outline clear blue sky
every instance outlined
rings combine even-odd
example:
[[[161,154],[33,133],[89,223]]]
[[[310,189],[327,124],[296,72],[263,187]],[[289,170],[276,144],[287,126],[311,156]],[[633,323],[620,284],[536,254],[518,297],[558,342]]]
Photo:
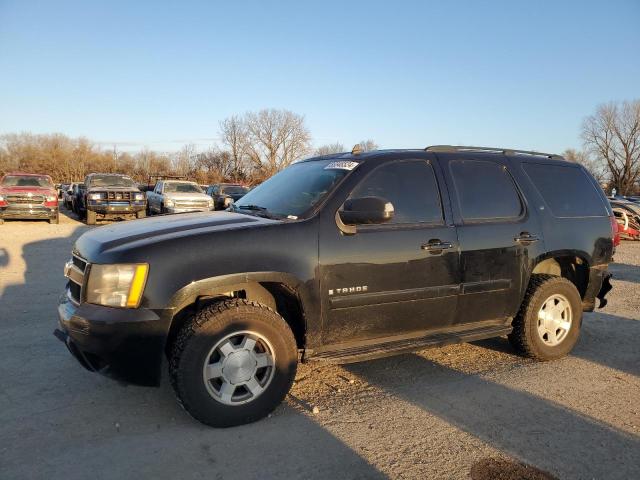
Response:
[[[640,0],[564,1],[353,1],[280,2],[228,0],[219,2],[57,1],[0,0],[0,133],[27,131],[36,133],[59,132],[110,144],[115,141],[123,148],[179,149],[186,141],[202,146],[217,138],[218,121],[229,115],[268,107],[283,108],[305,115],[316,145],[340,140],[348,147],[361,139],[372,138],[383,148],[416,147],[442,143],[478,144],[555,151],[578,146],[581,120],[604,101],[640,98]]]

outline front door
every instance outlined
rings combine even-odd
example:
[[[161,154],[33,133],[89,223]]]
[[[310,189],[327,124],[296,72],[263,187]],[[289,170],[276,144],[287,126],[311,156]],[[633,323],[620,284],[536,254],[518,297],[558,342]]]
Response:
[[[449,326],[455,319],[460,280],[458,244],[455,227],[447,221],[449,216],[441,199],[442,182],[438,181],[437,169],[429,159],[391,161],[379,166],[365,176],[349,194],[347,198],[381,197],[391,202],[394,208],[394,215],[391,221],[382,225],[357,225],[356,233],[346,235],[327,218],[320,233],[320,281],[323,309],[323,343],[327,345],[399,335],[423,332]]]

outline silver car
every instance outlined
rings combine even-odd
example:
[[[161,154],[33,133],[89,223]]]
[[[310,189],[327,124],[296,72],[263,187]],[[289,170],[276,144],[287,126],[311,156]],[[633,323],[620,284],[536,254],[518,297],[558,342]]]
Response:
[[[158,182],[152,191],[147,192],[147,200],[149,214],[180,213],[204,211],[209,211],[213,209],[213,199],[204,193],[198,184],[194,182],[179,180],[164,180]]]

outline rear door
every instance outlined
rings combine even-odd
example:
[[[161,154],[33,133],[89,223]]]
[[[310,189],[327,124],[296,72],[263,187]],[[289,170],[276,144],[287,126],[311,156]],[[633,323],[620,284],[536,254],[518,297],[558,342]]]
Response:
[[[454,322],[460,279],[456,231],[441,199],[441,184],[431,159],[411,159],[393,161],[383,164],[364,176],[356,186],[341,199],[375,196],[384,198],[394,205],[395,214],[391,222],[381,225],[358,225],[356,234],[346,235],[341,232],[331,212],[323,220],[320,236],[319,248],[321,287],[324,317],[323,328],[323,343],[330,344],[423,332],[449,326]]]
[[[464,156],[453,155],[441,160],[450,190],[454,216],[460,245],[461,289],[455,324],[462,324],[486,321],[503,321],[516,314],[527,279],[530,264],[544,249],[541,229],[536,215],[529,206],[523,193],[514,180],[507,157],[502,155]]]

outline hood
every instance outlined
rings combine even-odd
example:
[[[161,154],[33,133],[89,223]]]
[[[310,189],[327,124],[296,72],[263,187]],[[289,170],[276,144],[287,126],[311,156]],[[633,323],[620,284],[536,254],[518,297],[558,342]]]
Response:
[[[113,224],[95,228],[82,235],[77,241],[73,252],[89,261],[95,261],[100,254],[117,249],[133,248],[167,240],[171,240],[197,234],[204,234],[255,227],[263,225],[281,223],[281,220],[274,220],[242,214],[227,212],[203,212],[189,214],[165,215],[132,221]]]
[[[95,192],[104,191],[127,192],[141,192],[138,188],[133,186],[129,187],[113,186],[92,186],[88,188],[87,187],[87,191]]]
[[[0,186],[0,191],[6,194],[24,194],[31,193],[39,195],[54,194],[55,190],[51,187],[22,186],[18,186],[4,187]]]

